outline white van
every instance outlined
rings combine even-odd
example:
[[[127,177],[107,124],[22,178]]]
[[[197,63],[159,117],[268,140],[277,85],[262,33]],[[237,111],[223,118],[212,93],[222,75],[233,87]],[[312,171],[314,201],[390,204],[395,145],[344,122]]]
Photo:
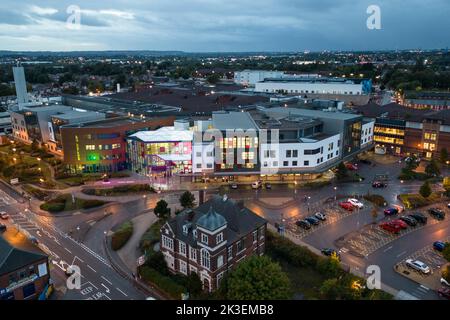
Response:
[[[252,188],[254,189],[258,189],[262,187],[262,182],[258,180],[258,181],[252,183]]]

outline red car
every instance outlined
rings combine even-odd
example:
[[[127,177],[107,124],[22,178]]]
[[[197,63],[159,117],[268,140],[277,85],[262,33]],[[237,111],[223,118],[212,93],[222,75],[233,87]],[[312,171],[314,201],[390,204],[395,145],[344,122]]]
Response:
[[[391,222],[380,223],[380,228],[381,228],[389,232],[394,233],[396,234],[400,232],[401,228],[398,225],[390,223]]]
[[[397,225],[402,229],[406,229],[408,226],[405,222],[399,219],[397,219],[392,221],[391,222],[391,223]]]
[[[448,288],[442,287],[442,288],[438,290],[438,292],[439,296],[447,299],[450,300],[450,288]]]
[[[353,211],[354,207],[352,204],[353,203],[347,202],[341,202],[340,201],[339,206],[342,208],[348,211]]]
[[[345,165],[347,169],[351,171],[355,171],[359,169],[358,168],[357,165],[350,163],[348,163]]]

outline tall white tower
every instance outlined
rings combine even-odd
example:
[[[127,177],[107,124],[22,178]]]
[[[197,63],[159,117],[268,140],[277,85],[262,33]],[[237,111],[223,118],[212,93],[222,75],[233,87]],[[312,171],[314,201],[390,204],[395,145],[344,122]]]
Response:
[[[26,84],[24,69],[23,67],[18,65],[19,66],[13,67],[13,73],[15,85],[17,99],[19,107],[19,111],[21,109],[23,105],[29,102]]]

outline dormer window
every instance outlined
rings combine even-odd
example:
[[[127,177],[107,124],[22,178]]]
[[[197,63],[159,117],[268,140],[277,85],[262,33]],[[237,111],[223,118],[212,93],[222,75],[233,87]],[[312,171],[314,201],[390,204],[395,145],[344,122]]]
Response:
[[[218,244],[222,242],[223,240],[223,233],[219,233],[216,237],[216,243]]]
[[[188,233],[188,229],[187,225],[183,225],[183,233],[186,234]]]
[[[197,237],[197,231],[195,228],[193,231],[193,236],[195,240]]]

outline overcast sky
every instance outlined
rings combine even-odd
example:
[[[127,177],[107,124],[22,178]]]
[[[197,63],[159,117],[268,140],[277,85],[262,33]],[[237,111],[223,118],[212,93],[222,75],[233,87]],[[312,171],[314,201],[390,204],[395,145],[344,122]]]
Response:
[[[250,0],[54,0],[0,0],[0,50],[46,50],[59,51],[82,50],[178,50],[194,52],[217,51],[291,51],[401,49],[422,49],[445,48],[450,46],[450,0]],[[368,5],[378,5],[381,10],[381,30],[369,30],[365,23],[369,16],[366,12]],[[81,8],[81,27],[77,29],[69,28],[66,22],[70,15],[66,10],[71,4]]]

